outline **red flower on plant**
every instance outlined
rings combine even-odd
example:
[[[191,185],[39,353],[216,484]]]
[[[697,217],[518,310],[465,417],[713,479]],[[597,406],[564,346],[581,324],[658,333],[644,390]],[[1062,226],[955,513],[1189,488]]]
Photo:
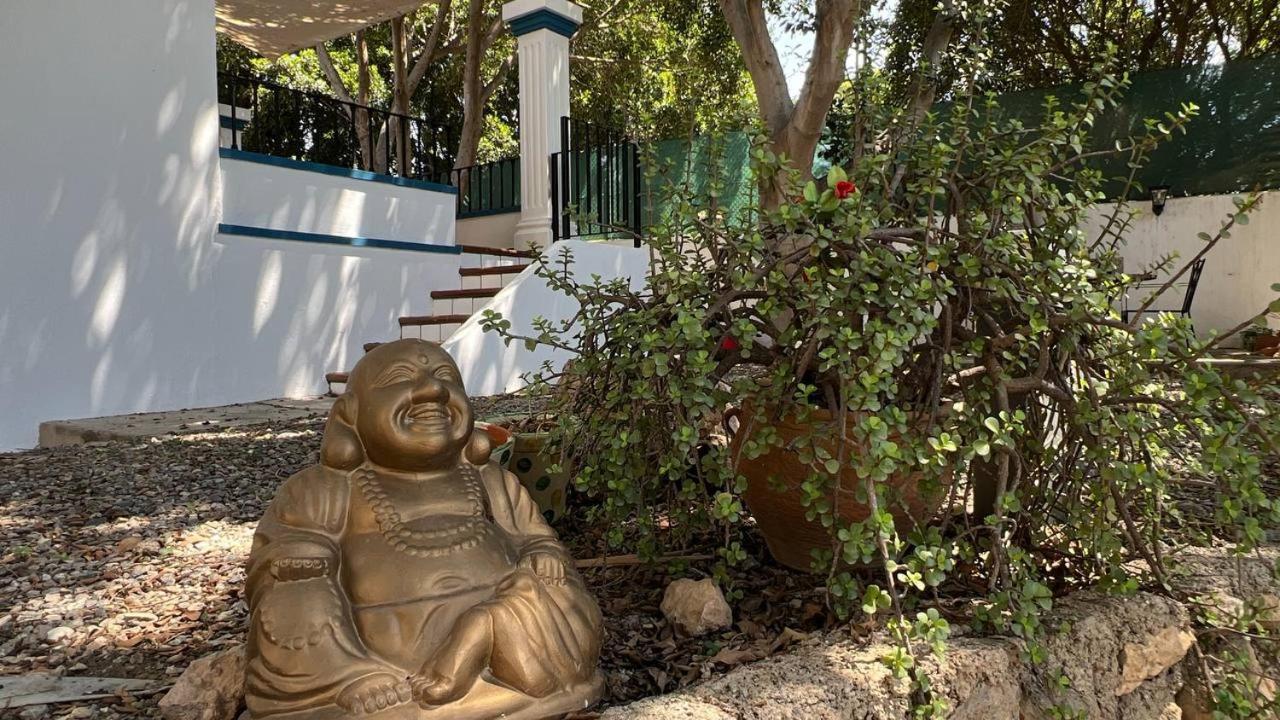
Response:
[[[724,335],[719,342],[719,349],[726,352],[731,352],[741,348],[739,343],[732,335]]]
[[[857,192],[857,188],[853,182],[845,180],[836,183],[835,190],[835,195],[840,199],[845,199]]]

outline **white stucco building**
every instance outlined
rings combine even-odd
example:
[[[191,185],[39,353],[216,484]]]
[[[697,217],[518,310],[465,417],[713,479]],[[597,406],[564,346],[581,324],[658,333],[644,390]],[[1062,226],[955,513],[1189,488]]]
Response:
[[[0,117],[0,450],[31,446],[41,421],[320,394],[328,372],[348,369],[368,342],[392,339],[403,329],[441,340],[529,262],[513,254],[520,204],[458,220],[458,188],[427,181],[273,157],[243,150],[245,108],[232,126],[218,97],[214,33],[223,31],[276,53],[310,45],[422,4],[408,0],[383,0],[333,5],[327,16],[269,23],[253,18],[258,7],[282,8],[289,3],[216,0],[15,0],[0,10],[0,88],[14,103]],[[582,11],[564,0],[521,0],[505,17],[523,44],[539,47],[520,77],[539,84],[539,102],[568,113],[568,44]],[[521,139],[545,154],[558,139],[555,122],[524,125]],[[545,173],[525,185],[545,194]],[[546,201],[528,204],[546,221]],[[50,42],[48,28],[57,28],[59,42]]]

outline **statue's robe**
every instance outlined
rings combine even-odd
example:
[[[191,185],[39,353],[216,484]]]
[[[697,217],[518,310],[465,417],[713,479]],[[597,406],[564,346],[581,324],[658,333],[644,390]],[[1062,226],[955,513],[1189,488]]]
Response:
[[[493,660],[478,684],[500,692],[542,697],[586,682],[593,678],[602,621],[570,558],[516,477],[492,463],[462,476],[459,487],[428,488],[429,502],[415,503],[422,490],[409,483],[378,483],[376,471],[364,466],[348,473],[317,465],[295,474],[281,487],[256,531],[247,578],[250,625],[247,703],[253,716],[334,717],[336,696],[351,682],[380,671],[406,680],[435,655],[462,614],[480,607],[493,616]],[[558,556],[566,568],[563,581],[545,580],[516,565],[532,551]],[[420,538],[443,537],[443,547],[415,547],[408,527]],[[503,678],[503,667],[522,670]],[[414,517],[426,508],[440,512]]]

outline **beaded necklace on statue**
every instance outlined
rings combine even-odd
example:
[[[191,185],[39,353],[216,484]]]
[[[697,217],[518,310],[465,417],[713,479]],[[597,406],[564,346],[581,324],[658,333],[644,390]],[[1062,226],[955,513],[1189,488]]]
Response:
[[[374,471],[368,468],[360,468],[353,475],[362,495],[372,508],[381,533],[386,542],[398,551],[417,557],[440,557],[476,547],[484,536],[493,531],[485,516],[484,490],[476,467],[463,463],[457,468],[464,478],[465,494],[472,507],[464,519],[440,527],[427,530],[416,530],[407,528]]]

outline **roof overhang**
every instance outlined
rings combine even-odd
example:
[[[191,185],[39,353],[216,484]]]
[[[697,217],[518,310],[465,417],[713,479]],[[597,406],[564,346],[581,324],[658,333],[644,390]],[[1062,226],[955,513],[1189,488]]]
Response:
[[[237,42],[268,58],[273,58],[369,27],[433,2],[435,0],[350,0],[346,2],[328,2],[320,0],[216,0],[217,29]]]

